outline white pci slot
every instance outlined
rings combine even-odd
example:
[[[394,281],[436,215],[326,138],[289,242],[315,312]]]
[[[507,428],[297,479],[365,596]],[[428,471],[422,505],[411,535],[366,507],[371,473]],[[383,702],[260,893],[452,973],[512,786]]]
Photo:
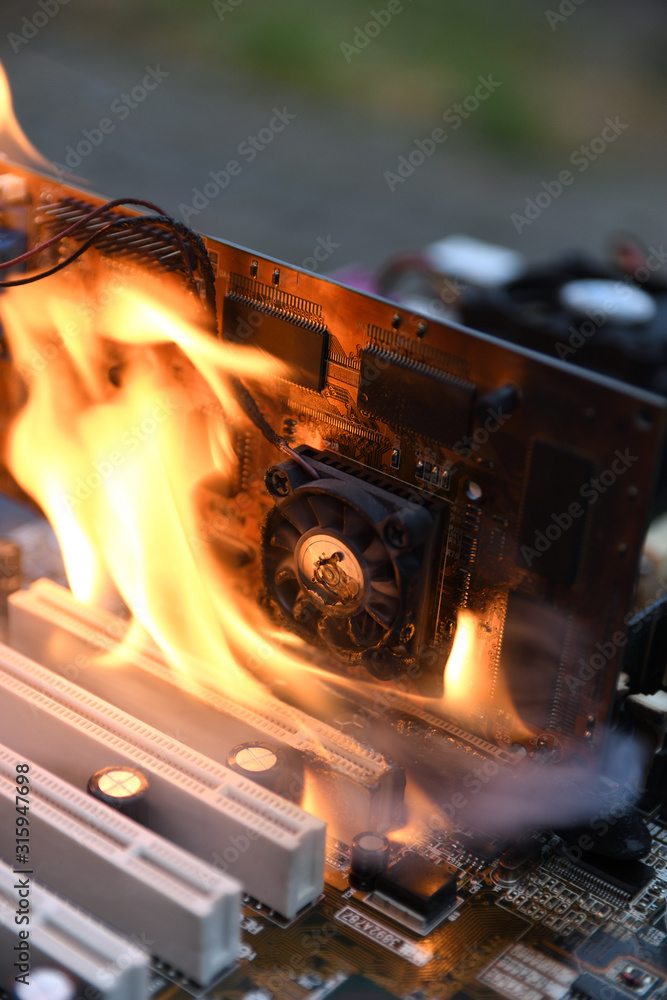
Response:
[[[65,969],[77,988],[77,995],[90,995],[91,990],[98,993],[100,1000],[145,1000],[148,994],[149,957],[147,953],[85,913],[75,908],[23,873],[14,873],[11,866],[0,860],[0,985],[8,989],[19,975],[26,975],[25,968],[29,969],[28,980],[39,967]],[[29,903],[29,924],[15,922],[23,916],[19,908],[21,890]],[[24,888],[27,879],[30,888]]]
[[[148,778],[148,821],[150,828],[163,837],[239,880],[245,892],[289,918],[321,894],[323,883],[326,825],[295,805],[196,752],[35,663],[10,648],[0,645],[0,702],[3,706],[0,737],[14,752],[55,773],[61,779],[84,791],[91,775],[106,766],[124,765],[140,769]],[[91,811],[96,801],[84,796]]]
[[[30,763],[28,802],[30,865],[37,879],[113,928],[141,941],[163,962],[201,985],[206,985],[233,964],[239,947],[240,884],[41,768]],[[15,824],[11,822],[16,794],[16,767],[27,760],[0,744],[0,807],[5,818],[0,828],[0,855],[11,860],[15,850]]]
[[[311,716],[273,700],[249,706],[189,681],[186,691],[150,640],[134,636],[135,646],[123,646],[124,666],[111,669],[97,665],[94,657],[115,647],[125,631],[128,623],[101,609],[80,604],[67,589],[45,579],[11,596],[9,604],[10,645],[60,674],[76,680],[83,687],[155,727],[177,733],[184,744],[224,764],[231,735],[238,732],[237,743],[253,738],[278,740],[301,751],[321,801],[326,801],[330,834],[347,843],[362,829],[385,830],[395,826],[396,811],[403,799],[404,773],[379,753]]]

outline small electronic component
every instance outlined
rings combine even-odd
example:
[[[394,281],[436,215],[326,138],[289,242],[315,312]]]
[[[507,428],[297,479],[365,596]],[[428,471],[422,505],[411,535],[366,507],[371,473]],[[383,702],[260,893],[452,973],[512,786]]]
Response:
[[[230,340],[253,345],[266,351],[289,366],[289,379],[308,389],[319,391],[323,386],[326,368],[328,338],[325,331],[306,318],[295,319],[289,315],[282,315],[261,301],[251,302],[238,301],[233,294],[226,297],[224,307],[224,319]]]
[[[632,963],[623,962],[616,970],[615,975],[616,981],[637,996],[641,997],[646,995],[656,983],[657,977],[651,974],[644,969]]]
[[[573,982],[571,988],[571,996],[583,1000],[627,1000],[627,993],[613,984],[607,979],[602,979],[590,973],[584,973]]]
[[[439,865],[415,852],[409,852],[376,878],[376,890],[377,894],[388,899],[397,906],[405,908],[424,920],[433,921],[441,917],[450,909],[456,898],[458,872],[454,867],[448,864]]]
[[[227,755],[227,764],[234,771],[277,794],[288,798],[292,801],[300,801],[305,783],[303,761],[300,754],[291,748],[267,741],[249,741],[233,747]]]
[[[557,447],[548,442],[535,441],[532,448],[519,535],[518,565],[562,585],[571,586],[577,578],[586,524],[586,507],[580,503],[582,486],[590,480],[593,470],[591,462],[575,452]],[[538,559],[531,559],[529,552],[533,550],[540,532],[548,529],[553,511],[564,512],[570,519],[569,530],[559,533],[558,545],[548,545]],[[567,513],[569,508],[577,506],[578,513]]]
[[[464,439],[470,428],[475,387],[423,364],[385,351],[370,345],[361,352],[361,378],[359,386],[358,403],[361,410],[392,425],[411,429],[428,438],[453,446]]]
[[[580,871],[588,873],[610,886],[618,890],[629,898],[634,898],[655,876],[655,869],[639,860],[621,860],[608,858],[588,852],[583,852],[579,859],[572,862]]]
[[[87,787],[89,794],[137,822],[145,822],[147,815],[147,795],[149,787],[148,779],[139,769],[125,766],[113,765],[97,771],[90,778]]]
[[[494,875],[495,879],[502,885],[512,885],[520,879],[531,862],[538,858],[542,849],[542,844],[538,838],[532,838],[513,845],[501,853],[498,859],[499,863]]]
[[[389,861],[390,851],[390,843],[386,836],[369,830],[354,837],[351,844],[351,860],[350,883],[357,889],[371,889],[375,886],[377,879],[386,869]]]
[[[331,992],[327,994],[327,1000],[397,1000],[396,994],[391,993],[371,980],[361,975],[353,975],[348,978]]]

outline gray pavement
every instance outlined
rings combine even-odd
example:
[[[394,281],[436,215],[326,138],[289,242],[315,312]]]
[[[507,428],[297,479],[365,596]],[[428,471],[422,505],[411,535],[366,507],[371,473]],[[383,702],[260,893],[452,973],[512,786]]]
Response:
[[[189,223],[199,230],[297,264],[310,256],[319,236],[340,244],[322,269],[329,271],[356,261],[376,265],[393,253],[418,248],[439,237],[458,231],[519,249],[532,257],[544,258],[574,247],[603,252],[608,236],[620,230],[632,232],[648,244],[659,245],[667,236],[667,200],[665,194],[667,139],[632,121],[584,171],[569,163],[572,146],[555,144],[548,153],[531,154],[484,144],[465,122],[392,192],[385,176],[442,122],[416,108],[412,117],[385,108],[382,114],[325,100],[263,79],[235,76],[208,60],[179,56],[173,47],[162,48],[149,33],[104,45],[97,34],[89,43],[75,29],[75,0],[16,53],[7,38],[38,3],[3,0],[0,15],[0,52],[14,92],[16,110],[26,133],[48,159],[63,163],[69,147],[86,149],[86,131],[94,136],[105,118],[113,126],[73,170],[93,189],[108,196],[144,196],[183,218],[185,207]],[[574,181],[547,205],[548,195],[541,193],[538,217],[518,232],[511,218],[569,167]],[[624,119],[622,96],[602,83],[594,104],[601,130],[606,117]],[[268,135],[277,110],[295,116],[250,160],[247,137]],[[130,108],[121,95],[141,92],[147,67],[158,68],[166,76]],[[210,175],[223,171],[231,159],[241,168],[218,194]],[[544,113],[560,121],[574,95],[564,91]],[[460,94],[443,92],[443,111]],[[124,5],[119,3],[117,16],[122,22]]]

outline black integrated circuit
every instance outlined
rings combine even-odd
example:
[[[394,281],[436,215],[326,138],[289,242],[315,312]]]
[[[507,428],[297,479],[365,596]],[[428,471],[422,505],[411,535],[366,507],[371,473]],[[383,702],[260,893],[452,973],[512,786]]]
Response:
[[[328,348],[328,333],[319,326],[306,319],[282,315],[263,303],[258,302],[251,304],[228,295],[224,301],[223,318],[224,335],[229,341],[255,346],[274,356],[289,367],[288,379],[308,389],[320,391],[325,383]]]
[[[583,852],[581,857],[575,862],[578,868],[600,879],[609,885],[631,898],[652,881],[655,876],[655,869],[639,860],[624,860],[606,858],[589,852]]]
[[[607,979],[601,979],[589,973],[584,973],[573,982],[570,992],[571,996],[583,1000],[627,1000],[627,993],[617,987]]]
[[[358,394],[358,405],[362,411],[388,424],[413,430],[418,434],[439,442],[448,447],[455,447],[469,433],[475,390],[473,385],[424,364],[369,345],[361,351],[361,377]]]
[[[519,566],[559,584],[570,587],[577,578],[586,525],[588,507],[584,496],[585,487],[593,472],[593,465],[586,457],[546,441],[535,440],[532,448],[522,509],[517,560]]]
[[[353,975],[334,989],[333,992],[327,994],[328,1000],[397,1000],[396,995],[388,992],[376,983],[362,975]]]
[[[398,905],[404,906],[423,919],[432,920],[444,915],[456,898],[458,870],[449,864],[439,865],[417,853],[408,853],[376,879],[376,891]]]

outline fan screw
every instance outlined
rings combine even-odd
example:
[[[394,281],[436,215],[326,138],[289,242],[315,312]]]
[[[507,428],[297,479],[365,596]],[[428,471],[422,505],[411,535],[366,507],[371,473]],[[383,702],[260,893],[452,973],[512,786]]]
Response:
[[[391,547],[398,550],[406,548],[409,542],[409,534],[404,524],[397,520],[391,520],[385,524],[383,533],[385,542]]]
[[[284,497],[288,496],[291,492],[291,485],[288,474],[282,469],[277,466],[268,470],[266,477],[266,485],[268,490],[273,496]]]

